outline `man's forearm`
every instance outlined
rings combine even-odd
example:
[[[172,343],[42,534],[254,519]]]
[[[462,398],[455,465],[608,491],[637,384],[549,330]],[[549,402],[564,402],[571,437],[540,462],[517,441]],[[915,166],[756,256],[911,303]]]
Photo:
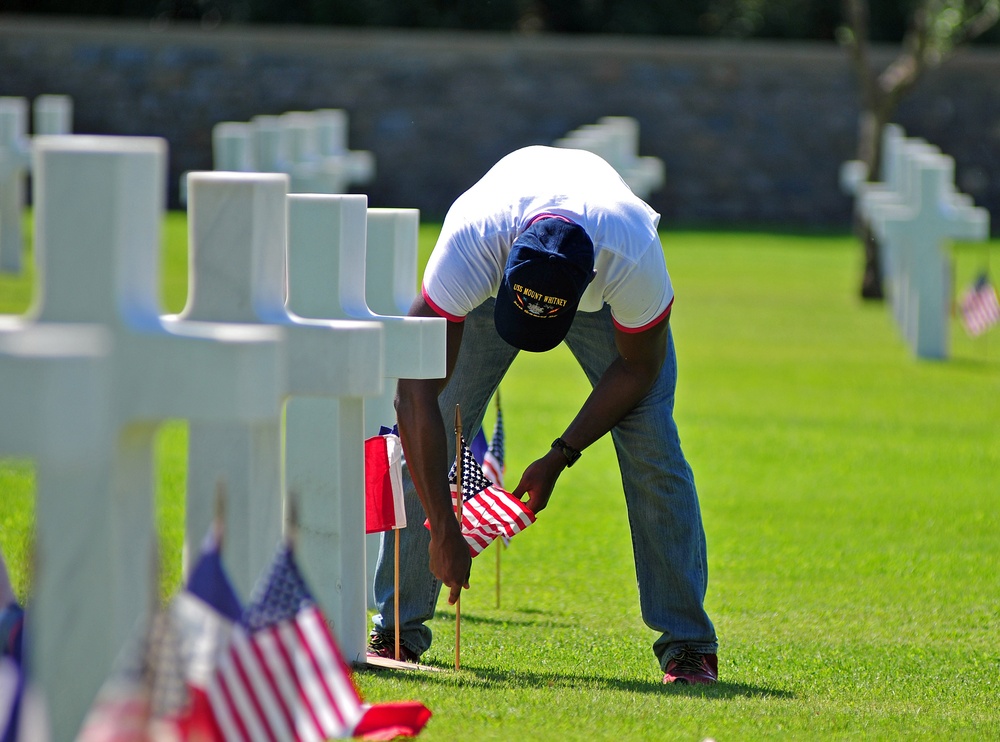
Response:
[[[580,411],[562,436],[572,447],[582,450],[606,434],[642,400],[654,383],[659,369],[648,366],[630,367],[622,358],[617,358],[607,369],[590,394]]]
[[[447,454],[446,431],[437,402],[437,383],[432,380],[400,380],[397,402],[397,417],[405,458],[418,495],[434,531],[448,527],[448,523],[457,525],[453,507],[447,475],[450,465]]]

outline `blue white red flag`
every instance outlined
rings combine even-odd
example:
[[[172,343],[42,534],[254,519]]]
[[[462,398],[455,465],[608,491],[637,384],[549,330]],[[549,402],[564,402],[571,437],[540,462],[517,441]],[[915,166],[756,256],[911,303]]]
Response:
[[[960,309],[964,327],[971,336],[978,336],[986,332],[991,326],[1000,322],[1000,302],[995,288],[990,283],[987,275],[983,273],[977,279],[972,286],[967,289],[960,302]]]
[[[218,665],[228,648],[233,626],[241,619],[243,607],[224,569],[221,558],[220,526],[213,526],[203,544],[199,558],[191,572],[185,587],[174,599],[170,609],[179,635],[179,651],[189,694],[189,704],[174,717],[183,739],[222,740],[222,734],[215,721],[208,698],[208,688]]]
[[[11,656],[0,656],[0,741],[5,742],[47,742],[50,738],[50,734],[45,706],[41,698],[28,682],[20,665]]]
[[[535,515],[525,504],[494,483],[486,476],[463,437],[461,442],[462,472],[462,532],[474,558],[498,537],[511,538],[535,521]],[[449,475],[453,502],[457,501],[457,469],[454,465]],[[429,521],[424,525],[429,528]]]
[[[363,704],[351,679],[349,670],[325,617],[306,586],[289,546],[284,545],[231,636],[230,645],[209,686],[208,697],[225,740],[312,741],[359,736],[380,739],[416,735],[430,717],[430,710],[416,702],[370,706]]]
[[[380,435],[369,438],[365,441],[365,485],[366,507],[366,533],[370,534],[406,527],[406,517],[403,494],[402,475],[402,464],[403,452],[398,434],[383,427]]]
[[[24,611],[18,603],[13,589],[2,553],[0,551],[0,656],[9,655],[17,664],[21,662],[22,631],[24,620]]]
[[[218,659],[227,646],[232,626],[243,610],[222,567],[218,527],[213,527],[202,546],[202,551],[185,587],[164,610],[158,610],[151,620],[139,647],[130,652],[123,666],[106,682],[84,725],[77,742],[121,742],[125,740],[193,740],[212,742],[223,739],[209,706],[206,690]]]
[[[47,719],[41,700],[29,685],[21,664],[24,611],[18,603],[9,579],[2,553],[0,553],[0,742],[43,742],[49,738]]]

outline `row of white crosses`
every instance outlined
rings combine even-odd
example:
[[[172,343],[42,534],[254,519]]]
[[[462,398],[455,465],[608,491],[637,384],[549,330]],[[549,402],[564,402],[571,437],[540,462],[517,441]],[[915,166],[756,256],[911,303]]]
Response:
[[[28,103],[25,98],[5,96],[0,98],[0,272],[17,274],[21,272],[23,244],[21,216],[25,205],[26,186],[31,160],[31,140],[28,127]],[[32,104],[33,133],[40,135],[70,133],[72,125],[72,98],[60,95],[42,95],[35,98]]]
[[[599,155],[612,165],[637,196],[646,200],[651,193],[661,188],[665,181],[663,161],[657,157],[639,156],[639,122],[634,118],[622,116],[609,116],[600,118],[597,123],[584,125],[570,132],[566,136],[555,141],[554,146],[565,148],[583,149]]]
[[[877,237],[884,280],[893,313],[905,339],[919,358],[943,359],[949,356],[949,331],[952,297],[952,271],[948,245],[951,240],[982,241],[989,237],[989,214],[984,208],[974,206],[970,197],[957,191],[954,182],[954,160],[923,139],[907,137],[901,126],[890,124],[884,130],[882,148],[883,182],[869,182],[864,164],[858,161],[845,162],[841,171],[841,186],[857,198],[859,211]]]
[[[351,186],[368,183],[375,177],[375,158],[369,150],[348,150],[348,115],[343,109],[322,109],[313,111],[293,111],[278,115],[262,115],[253,117],[250,122],[222,122],[214,126],[212,138],[214,170],[244,172],[276,172],[289,174],[291,193],[346,193]]]
[[[188,303],[180,315],[162,316],[158,304],[159,233],[165,199],[166,147],[161,139],[53,136],[36,139],[32,163],[40,298],[27,317],[0,317],[0,454],[29,457],[36,462],[36,570],[28,610],[29,665],[48,702],[54,739],[71,739],[122,647],[148,609],[152,578],[155,434],[165,419],[187,419],[190,425],[185,550],[191,556],[211,523],[216,487],[224,482],[227,494],[225,557],[237,588],[245,598],[279,542],[287,493],[293,492],[299,505],[301,566],[327,612],[349,661],[363,657],[366,630],[363,473],[364,399],[376,400],[384,413],[391,375],[444,375],[444,321],[375,316],[365,302],[365,285],[391,285],[414,259],[392,260],[398,245],[379,246],[389,264],[366,263],[367,225],[379,223],[372,235],[392,233],[394,223],[417,224],[410,210],[368,210],[365,196],[288,195],[288,177],[280,174],[191,173],[189,217],[190,277]],[[369,283],[365,267],[380,275]]]

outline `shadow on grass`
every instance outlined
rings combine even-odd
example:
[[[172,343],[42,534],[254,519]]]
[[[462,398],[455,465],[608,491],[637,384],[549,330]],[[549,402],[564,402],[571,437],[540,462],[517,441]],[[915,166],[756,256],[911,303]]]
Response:
[[[518,609],[513,613],[522,614],[535,614],[537,618],[513,616],[507,617],[490,617],[462,612],[462,622],[475,625],[514,626],[520,626],[539,627],[550,626],[559,619],[558,615],[552,612],[535,609]],[[448,622],[454,622],[455,616],[454,611],[443,611],[439,609],[435,614],[435,618]]]
[[[481,686],[485,689],[507,689],[516,690],[528,688],[573,689],[599,689],[635,693],[727,699],[738,697],[755,698],[795,698],[792,692],[739,683],[720,682],[712,686],[666,685],[657,680],[641,680],[557,672],[539,672],[520,670],[505,671],[493,668],[465,665],[457,672],[448,667],[434,666],[442,672],[396,671],[373,668],[373,672],[394,672],[396,679],[422,684],[433,683],[444,686],[464,687]]]

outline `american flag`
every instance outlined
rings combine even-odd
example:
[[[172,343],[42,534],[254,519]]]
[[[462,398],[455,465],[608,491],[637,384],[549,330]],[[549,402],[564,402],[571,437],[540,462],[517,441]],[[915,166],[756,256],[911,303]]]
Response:
[[[961,300],[960,307],[963,323],[968,333],[973,336],[978,336],[984,333],[993,325],[1000,321],[1000,305],[995,288],[990,283],[987,276],[984,272],[978,278],[974,284],[966,291]]]
[[[511,538],[535,521],[535,515],[525,504],[492,482],[486,475],[463,438],[461,442],[462,470],[462,532],[469,546],[473,557],[482,552],[492,541],[501,536]],[[453,500],[457,499],[456,467],[453,466],[449,476]]]
[[[135,639],[121,658],[111,676],[103,685],[81,728],[76,742],[129,742],[133,740],[164,740],[177,738],[179,731],[177,720],[189,703],[189,696],[184,677],[177,630],[172,613],[158,608],[146,622],[142,635]]]
[[[484,430],[480,428],[471,445],[471,449],[476,460],[482,465],[483,471],[487,478],[498,487],[503,488],[505,471],[504,438],[504,428],[502,414],[498,398],[494,428],[491,440],[487,441]]]
[[[353,683],[346,663],[322,613],[312,597],[297,566],[290,545],[282,545],[280,551],[232,635],[229,651],[223,657],[209,686],[209,699],[225,740],[309,741],[369,734],[416,735],[431,715],[421,703],[409,702],[371,706],[362,703]]]
[[[44,725],[44,709],[39,709],[32,690],[28,685],[21,664],[21,638],[24,621],[24,611],[18,603],[8,575],[2,553],[0,553],[0,742],[18,742],[37,739],[44,740],[48,738],[48,732]]]

